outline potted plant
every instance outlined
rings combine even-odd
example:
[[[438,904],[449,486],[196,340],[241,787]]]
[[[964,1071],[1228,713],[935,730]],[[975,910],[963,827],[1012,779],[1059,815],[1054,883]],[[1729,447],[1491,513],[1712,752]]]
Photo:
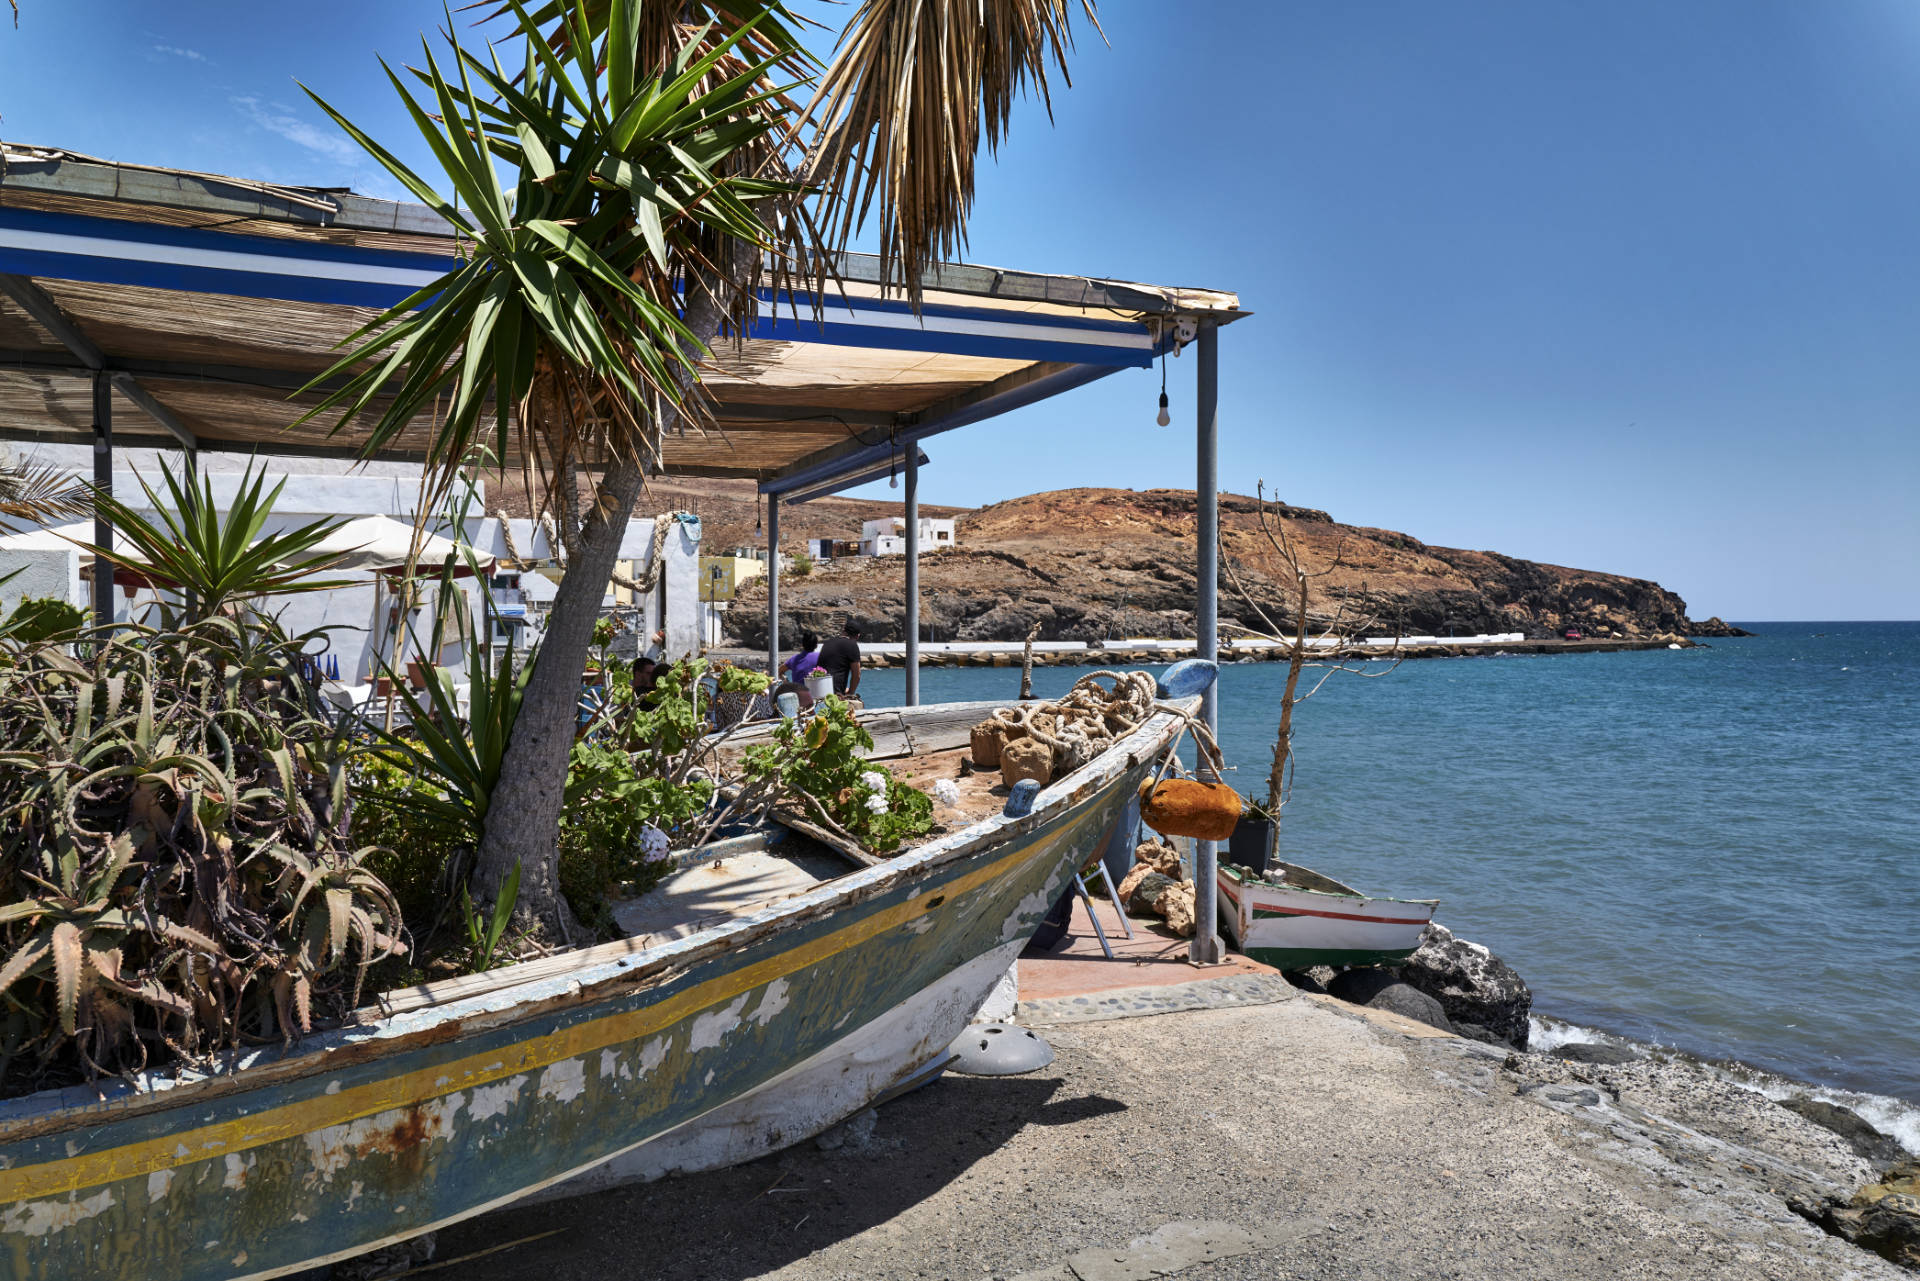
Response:
[[[1274,844],[1276,825],[1265,798],[1249,792],[1243,796],[1241,815],[1229,839],[1229,858],[1231,862],[1247,867],[1257,875],[1264,876]]]

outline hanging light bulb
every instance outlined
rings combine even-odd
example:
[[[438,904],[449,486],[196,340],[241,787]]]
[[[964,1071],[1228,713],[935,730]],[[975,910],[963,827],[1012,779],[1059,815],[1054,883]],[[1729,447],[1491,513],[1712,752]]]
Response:
[[[757,537],[761,535],[763,531],[762,520],[762,500],[756,495],[756,520],[755,533]]]
[[[898,478],[896,468],[896,459],[894,455],[890,454],[890,459],[889,482],[890,488],[898,488]]]
[[[1170,424],[1169,402],[1166,388],[1167,384],[1166,358],[1164,350],[1161,354],[1162,376],[1162,386],[1159,398],[1159,406],[1156,421],[1157,425],[1164,427]]]

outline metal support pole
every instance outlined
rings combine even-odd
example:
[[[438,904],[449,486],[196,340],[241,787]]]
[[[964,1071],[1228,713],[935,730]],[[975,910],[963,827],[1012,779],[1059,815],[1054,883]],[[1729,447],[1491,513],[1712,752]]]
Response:
[[[909,444],[905,465],[905,512],[906,534],[905,600],[905,706],[919,705],[919,643],[920,597],[919,583],[920,529],[918,494],[918,445]]]
[[[92,378],[93,404],[93,484],[99,491],[110,494],[113,487],[113,455],[111,414],[112,384],[109,374],[96,370]],[[96,626],[111,627],[115,621],[115,604],[113,596],[114,564],[103,556],[95,555],[93,575],[93,606]],[[112,550],[114,529],[110,519],[103,511],[96,509],[94,525],[94,543],[101,548]]]
[[[769,680],[777,680],[779,676],[780,647],[779,632],[779,526],[780,497],[777,493],[768,495],[767,529],[769,558],[768,563],[767,646]]]
[[[1195,613],[1198,657],[1218,661],[1218,592],[1217,417],[1218,383],[1217,328],[1203,324],[1198,335],[1197,406],[1197,597]],[[1196,964],[1218,963],[1223,955],[1217,932],[1216,842],[1194,842],[1195,930],[1189,955]],[[1218,728],[1218,681],[1203,694],[1201,717],[1212,731]],[[1201,778],[1212,776],[1202,767]]]

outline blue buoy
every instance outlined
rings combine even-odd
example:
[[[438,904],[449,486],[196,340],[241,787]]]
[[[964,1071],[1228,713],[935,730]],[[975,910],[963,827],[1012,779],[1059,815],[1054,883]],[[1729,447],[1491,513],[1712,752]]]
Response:
[[[1211,660],[1194,658],[1180,661],[1169,667],[1160,677],[1157,684],[1157,696],[1162,699],[1181,699],[1201,694],[1214,685],[1218,676],[1218,664]]]
[[[1011,818],[1024,817],[1031,813],[1035,798],[1042,785],[1036,780],[1030,779],[1022,779],[1013,785],[1003,810],[1004,815]]]

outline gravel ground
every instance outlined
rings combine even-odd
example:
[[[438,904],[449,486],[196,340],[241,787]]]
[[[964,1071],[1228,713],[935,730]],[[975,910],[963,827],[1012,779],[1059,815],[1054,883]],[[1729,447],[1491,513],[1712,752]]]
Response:
[[[1867,1168],[1827,1131],[1680,1063],[1585,1067],[1404,1032],[1303,995],[1271,1004],[1049,1026],[1058,1060],[1026,1078],[944,1078],[803,1146],[740,1168],[494,1214],[440,1233],[435,1273],[500,1281],[708,1281],[932,1278],[1100,1281],[1174,1274],[1197,1281],[1233,1278],[1728,1278],[1910,1278],[1910,1274],[1809,1227],[1782,1204],[1790,1191],[1851,1188]]]

